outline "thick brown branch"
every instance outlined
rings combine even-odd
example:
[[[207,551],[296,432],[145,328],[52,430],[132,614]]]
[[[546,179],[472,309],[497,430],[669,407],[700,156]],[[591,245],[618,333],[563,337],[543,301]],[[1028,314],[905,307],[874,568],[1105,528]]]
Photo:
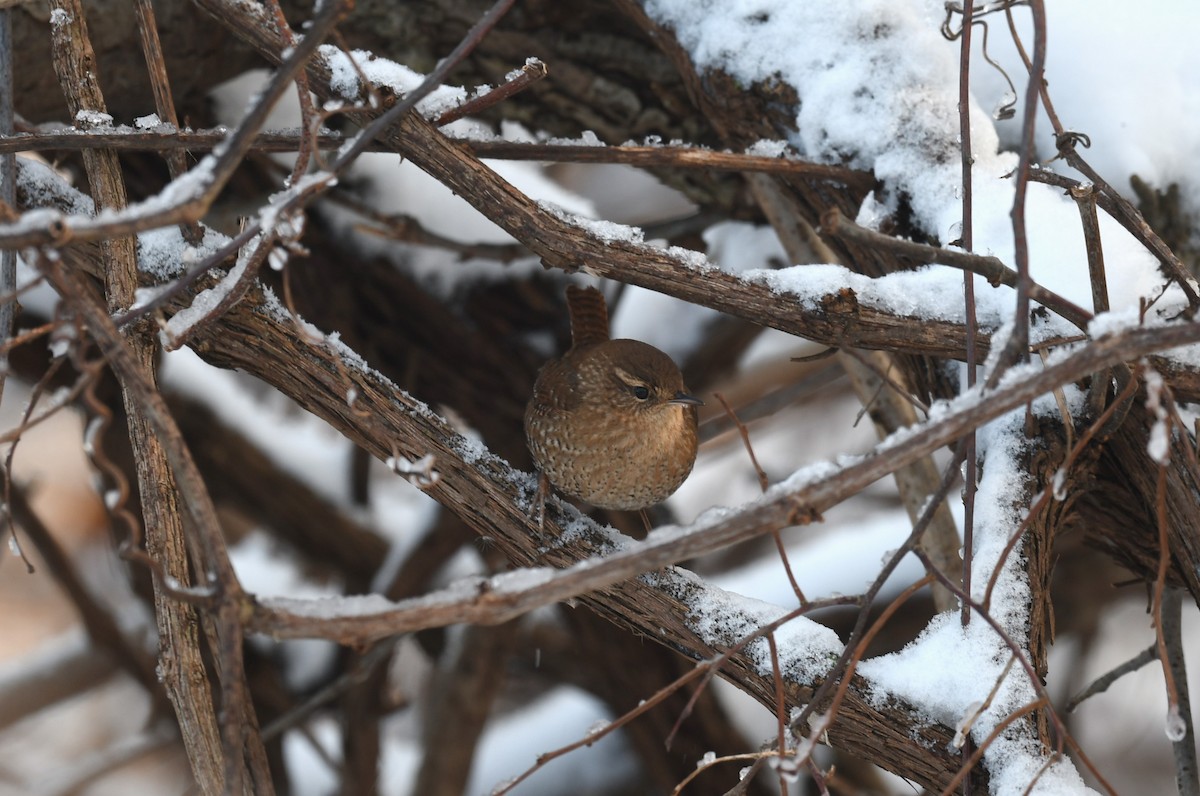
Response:
[[[160,659],[167,693],[173,703],[194,775],[204,793],[218,793],[229,782],[222,760],[217,719],[201,654],[194,608],[168,597],[161,583],[155,583],[155,612],[160,638]],[[171,578],[185,584],[192,582],[175,480],[160,438],[151,429],[141,401],[129,379],[122,379],[122,395],[129,420],[130,441],[136,456],[146,528],[146,550]],[[54,0],[57,23],[52,26],[56,70],[71,113],[79,118],[107,112],[82,7],[78,0]],[[131,304],[137,287],[137,256],[133,237],[111,237],[101,242],[105,291],[109,308]],[[122,211],[126,206],[125,186],[116,153],[110,150],[85,151],[84,162],[97,210]],[[118,336],[112,343],[123,348],[129,370],[151,374],[155,353],[153,339],[142,331],[131,335],[125,348]],[[75,311],[108,318],[89,292],[57,272],[60,279],[51,281],[62,296],[74,298]]]

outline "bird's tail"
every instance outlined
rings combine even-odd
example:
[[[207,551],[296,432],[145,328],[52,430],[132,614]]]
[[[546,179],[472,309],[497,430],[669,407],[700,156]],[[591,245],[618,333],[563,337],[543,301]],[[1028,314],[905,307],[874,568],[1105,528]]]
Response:
[[[610,339],[608,316],[605,298],[599,290],[593,287],[583,288],[567,286],[566,295],[569,313],[573,348]]]

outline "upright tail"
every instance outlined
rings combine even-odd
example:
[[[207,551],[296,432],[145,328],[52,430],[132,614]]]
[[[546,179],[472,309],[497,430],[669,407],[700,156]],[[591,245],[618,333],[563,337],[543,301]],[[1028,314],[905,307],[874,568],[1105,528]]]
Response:
[[[597,289],[592,287],[584,288],[569,285],[566,290],[566,295],[569,312],[573,347],[606,341],[610,336],[607,309],[604,295]]]

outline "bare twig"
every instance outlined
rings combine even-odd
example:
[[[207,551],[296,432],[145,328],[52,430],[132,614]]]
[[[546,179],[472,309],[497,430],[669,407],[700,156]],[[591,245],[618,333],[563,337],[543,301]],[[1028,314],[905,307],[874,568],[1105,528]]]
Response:
[[[479,113],[508,99],[546,77],[548,70],[545,63],[535,58],[531,58],[515,74],[493,89],[441,114],[435,122],[439,127],[461,118]]]
[[[934,575],[927,573],[924,577],[907,587],[890,602],[875,621],[859,638],[851,640],[846,649],[849,655],[843,654],[844,665],[839,662],[836,675],[826,679],[825,684],[837,682],[837,687],[815,726],[808,728],[809,747],[805,755],[810,754],[816,743],[831,726],[846,695],[856,668],[870,643],[900,608],[916,593],[934,581]],[[807,709],[790,722],[791,731],[799,737],[803,733],[804,725],[801,721],[808,722]],[[867,613],[865,605],[860,611],[860,621]]]
[[[961,9],[962,14],[959,79],[959,133],[961,142],[962,222],[961,247],[968,253],[973,252],[973,185],[972,172],[973,162],[970,118],[971,98],[969,81],[972,31],[974,22],[974,0],[966,0]],[[964,511],[961,579],[965,593],[971,594],[974,547],[974,516],[977,470],[976,433],[972,432],[965,440],[965,454]],[[973,275],[968,271],[964,276],[964,302],[966,313],[966,385],[968,389],[974,387],[977,378],[976,309]],[[961,605],[961,621],[964,626],[970,622],[970,607],[964,601]],[[943,33],[949,27],[950,7]],[[986,30],[985,26],[985,49],[986,53]]]
[[[1167,642],[1163,619],[1164,607],[1164,596],[1167,591],[1166,578],[1171,559],[1167,512],[1167,462],[1159,461],[1155,510],[1158,527],[1159,558],[1158,573],[1153,585],[1151,612],[1156,635],[1157,656],[1162,666],[1164,683],[1168,704],[1168,734],[1173,719],[1180,713],[1180,700],[1178,687],[1167,648]],[[1167,435],[1171,433],[1168,426]]]
[[[1023,109],[1024,116],[1013,208],[1011,213],[1014,239],[1014,256],[1017,274],[1017,298],[1013,330],[1004,355],[988,377],[988,385],[995,385],[1010,364],[1028,361],[1029,322],[1029,302],[1033,295],[1034,283],[1030,274],[1025,205],[1029,175],[1035,152],[1034,138],[1037,108],[1037,97],[1043,83],[1046,47],[1046,24],[1043,0],[1029,0],[1034,22],[1034,52],[1030,65]]]
[[[748,430],[738,417],[724,396],[719,392],[714,394],[739,432],[744,446],[758,477],[760,489],[764,494],[769,489],[769,479],[759,463],[750,440]],[[772,534],[778,554],[794,594],[801,605],[805,604],[807,600],[794,575],[781,534],[778,530]]]
[[[790,158],[764,156],[730,152],[721,152],[694,147],[676,146],[597,146],[562,144],[534,144],[500,141],[465,142],[477,156],[485,158],[606,164],[621,164],[646,168],[691,168],[722,171],[757,172],[784,175],[794,175],[828,180],[863,189],[870,189],[876,183],[873,175],[865,172]]]
[[[135,6],[138,28],[144,56],[146,60],[157,114],[161,121],[177,129],[179,122],[173,99],[158,31],[152,0],[136,0]],[[186,154],[180,150],[171,150],[164,153],[171,179],[176,179],[187,171]],[[182,236],[193,245],[199,244],[203,237],[203,233],[195,221],[180,224]]]
[[[453,138],[454,142],[484,159],[625,165],[643,168],[755,172],[798,175],[825,179],[864,189],[871,187],[875,179],[869,173],[797,159],[718,151],[692,146],[594,146],[564,143],[541,143]],[[79,151],[100,148],[122,151],[212,151],[226,140],[228,133],[220,130],[147,129],[99,128],[88,130],[53,130],[17,133],[0,141],[0,153],[25,152]],[[352,139],[337,132],[323,129],[312,133],[276,130],[262,132],[252,137],[248,152],[271,153],[297,152],[305,146],[305,138],[309,137],[314,148],[323,151],[338,150]],[[386,143],[370,142],[363,151],[390,152],[395,150]]]
[[[646,712],[660,704],[673,693],[705,673],[711,665],[702,663],[672,683],[664,687],[647,699],[640,701],[636,707],[617,719],[598,727],[583,738],[554,750],[539,755],[535,763],[523,772],[492,791],[492,796],[501,796],[512,791],[515,787],[553,760],[578,749],[592,744]]]
[[[1158,648],[1156,642],[1132,658],[1098,678],[1069,700],[1065,708],[1066,712],[1072,712],[1083,702],[1089,698],[1105,691],[1114,683],[1122,677],[1137,670],[1158,659]]]
[[[154,598],[162,648],[177,658],[164,681],[176,712],[195,778],[206,793],[215,793],[240,782],[242,754],[241,722],[231,734],[222,760],[217,716],[210,698],[191,606],[173,600],[160,590]],[[127,345],[113,327],[108,350],[123,352],[124,371],[112,363],[121,380],[133,451],[140,457],[144,516],[149,519],[151,555],[182,583],[189,583],[190,569],[183,548],[184,530],[178,512],[157,496],[159,492],[173,493],[173,474],[166,462],[161,437],[148,432],[142,405],[130,385],[153,360],[153,342],[134,337]],[[71,114],[81,119],[107,111],[80,0],[54,0],[51,26],[55,67]],[[64,297],[94,335],[100,335],[109,322],[108,311],[79,275],[67,275],[59,258],[42,253],[39,264],[53,287]],[[110,308],[130,305],[137,287],[136,252],[133,239],[127,235],[103,237],[100,247],[106,262],[104,282]],[[84,152],[84,163],[96,207],[119,215],[126,206],[126,192],[116,153],[105,149]]]
[[[181,523],[168,517],[185,515],[196,532],[187,536],[202,572],[211,573],[224,594],[215,622],[224,642],[218,653],[224,707],[239,716],[249,709],[241,663],[241,589],[227,557],[214,510],[189,452],[162,399],[134,353],[120,335],[105,309],[87,293],[78,275],[67,273],[58,260],[43,256],[38,264],[53,286],[74,307],[101,348],[122,385],[132,430],[144,424],[131,440],[144,457],[162,455],[165,467],[146,459],[158,477],[178,486],[164,497],[157,483],[143,486],[143,511],[157,519],[150,527],[177,531],[179,538],[157,540],[157,546],[179,545],[150,552],[166,565],[172,577],[186,584],[189,574]],[[183,726],[195,775],[216,792],[238,781],[243,752],[243,739],[252,744],[258,737],[255,723],[236,720],[225,724],[227,734],[218,736],[215,712],[207,695],[207,683],[183,683],[169,677],[166,684]],[[179,630],[168,621],[189,608],[170,599],[160,599],[156,613],[160,620],[160,632],[171,633],[175,639],[174,654],[182,654],[189,638],[175,635]],[[226,741],[224,764],[213,742],[220,736]],[[200,685],[200,695],[187,692]],[[187,731],[197,736],[187,741]],[[178,618],[191,622],[186,613]]]
[[[769,479],[759,463],[753,449],[747,428],[738,418],[732,407],[721,393],[714,393],[716,397],[723,407],[738,431],[753,467],[757,475],[761,491],[765,493],[769,486]]]
[[[1004,285],[1020,289],[1020,272],[1011,270],[999,258],[931,246],[896,238],[864,228],[845,218],[835,207],[822,216],[821,231],[825,234],[888,250],[921,263],[935,263],[961,269],[984,277],[995,286]],[[1078,327],[1085,330],[1092,317],[1091,313],[1053,292],[1035,283],[1031,283],[1027,289],[1028,296],[1054,311]]]
[[[1193,713],[1191,708],[1183,644],[1181,615],[1184,592],[1177,588],[1168,588],[1162,598],[1159,614],[1163,643],[1159,648],[1160,654],[1164,647],[1167,657],[1167,665],[1176,689],[1176,703],[1169,708],[1167,719],[1167,734],[1172,743],[1176,766],[1176,781],[1180,796],[1198,796],[1200,792],[1200,772],[1197,765],[1196,731],[1192,719]]]
[[[1109,300],[1101,237],[1096,205],[1096,196],[1093,186],[1089,184],[1070,188],[1069,193],[1076,203],[1080,214],[1086,248],[1093,301],[1093,312],[1097,314],[1109,311]],[[1110,378],[1106,370],[1093,375],[1088,395],[1089,413],[1094,416],[1100,414],[1105,404]]]

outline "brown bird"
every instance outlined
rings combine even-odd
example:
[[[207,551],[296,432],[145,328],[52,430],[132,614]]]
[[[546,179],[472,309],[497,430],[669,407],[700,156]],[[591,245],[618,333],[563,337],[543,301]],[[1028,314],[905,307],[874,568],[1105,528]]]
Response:
[[[547,363],[539,373],[525,415],[526,439],[540,474],[538,510],[539,518],[548,480],[560,492],[600,508],[638,511],[663,501],[677,489],[693,468],[698,446],[696,406],[703,402],[687,393],[679,367],[666,354],[649,344],[629,339],[611,340],[604,295],[594,288],[566,288],[573,345],[561,358]]]

